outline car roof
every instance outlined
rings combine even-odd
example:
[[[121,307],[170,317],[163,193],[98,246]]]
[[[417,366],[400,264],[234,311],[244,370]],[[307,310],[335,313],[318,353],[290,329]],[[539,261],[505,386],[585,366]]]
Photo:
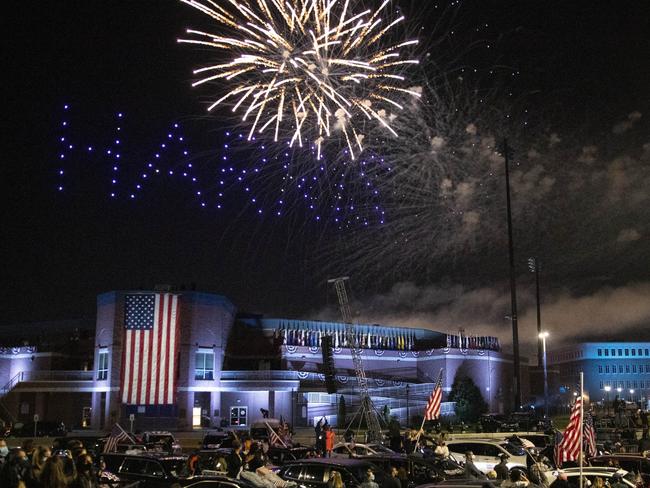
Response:
[[[171,460],[176,460],[185,461],[187,458],[187,456],[177,455],[171,455],[164,453],[160,453],[153,451],[145,451],[140,454],[113,453],[105,453],[101,455],[104,456],[115,457],[119,456],[124,458],[143,459],[149,459],[162,461]]]

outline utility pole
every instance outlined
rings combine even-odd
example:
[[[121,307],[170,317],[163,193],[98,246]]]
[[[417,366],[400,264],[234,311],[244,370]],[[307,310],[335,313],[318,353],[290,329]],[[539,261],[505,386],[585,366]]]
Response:
[[[528,260],[529,270],[535,274],[536,294],[536,310],[538,342],[538,366],[542,364],[543,360],[543,346],[541,336],[542,332],[541,323],[541,315],[540,292],[540,271],[541,263],[537,257],[530,257]]]
[[[516,281],[512,223],[511,208],[510,180],[509,175],[509,160],[511,155],[511,151],[508,145],[507,139],[504,138],[502,155],[503,153],[505,168],[507,211],[508,245],[509,253],[510,280],[511,298],[511,317],[513,340],[514,370],[514,389],[515,393],[514,404],[514,410],[519,411],[522,402],[521,387],[520,358],[518,333],[517,306]]]

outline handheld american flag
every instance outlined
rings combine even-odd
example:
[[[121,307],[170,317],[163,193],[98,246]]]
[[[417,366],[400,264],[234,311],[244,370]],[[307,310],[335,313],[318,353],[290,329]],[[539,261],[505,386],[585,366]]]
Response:
[[[560,467],[564,462],[577,460],[579,456],[582,431],[581,419],[582,398],[577,397],[571,412],[569,423],[564,431],[562,439],[556,447],[556,464]]]
[[[157,405],[174,404],[175,399],[176,361],[178,348],[179,330],[178,311],[179,295],[155,293],[126,295],[124,323],[125,332],[123,349],[121,390],[123,403],[133,405]]]
[[[440,417],[442,396],[442,371],[441,371],[437,382],[431,394],[427,404],[425,408],[424,420],[435,420]]]
[[[103,452],[107,453],[116,451],[118,444],[128,442],[132,444],[136,444],[134,440],[118,423],[114,424],[110,434],[104,446]]]
[[[593,419],[593,415],[589,412],[584,415],[584,436],[585,452],[589,457],[593,457],[597,455],[596,437]]]

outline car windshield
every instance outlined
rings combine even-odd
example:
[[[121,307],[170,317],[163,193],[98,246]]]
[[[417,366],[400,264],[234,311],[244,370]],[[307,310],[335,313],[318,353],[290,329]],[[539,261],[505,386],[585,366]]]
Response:
[[[224,436],[208,435],[204,437],[204,443],[207,444],[219,444],[224,440]]]
[[[173,477],[179,477],[183,475],[183,471],[185,467],[186,463],[183,459],[169,459],[161,461],[161,462],[167,472]]]

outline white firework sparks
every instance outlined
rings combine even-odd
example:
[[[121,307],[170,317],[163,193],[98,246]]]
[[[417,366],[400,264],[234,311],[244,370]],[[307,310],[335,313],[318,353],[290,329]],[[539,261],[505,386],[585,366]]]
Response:
[[[215,81],[228,82],[228,90],[208,107],[209,111],[222,104],[229,104],[232,111],[242,113],[242,121],[250,123],[249,140],[258,132],[273,131],[274,141],[286,135],[290,146],[301,145],[308,138],[316,145],[319,159],[323,143],[335,133],[343,138],[352,158],[363,150],[363,128],[369,122],[380,125],[394,136],[398,134],[391,126],[391,111],[403,109],[399,101],[404,96],[421,97],[418,92],[409,88],[402,73],[405,67],[419,63],[414,59],[403,59],[403,52],[410,46],[417,44],[417,40],[386,42],[394,28],[404,20],[403,15],[393,19],[388,13],[390,0],[384,0],[376,10],[360,9],[358,0],[180,0],[210,17],[219,24],[219,34],[188,29],[189,38],[178,42],[208,46],[222,52],[223,62],[196,69],[194,73],[202,76],[193,86]]]

